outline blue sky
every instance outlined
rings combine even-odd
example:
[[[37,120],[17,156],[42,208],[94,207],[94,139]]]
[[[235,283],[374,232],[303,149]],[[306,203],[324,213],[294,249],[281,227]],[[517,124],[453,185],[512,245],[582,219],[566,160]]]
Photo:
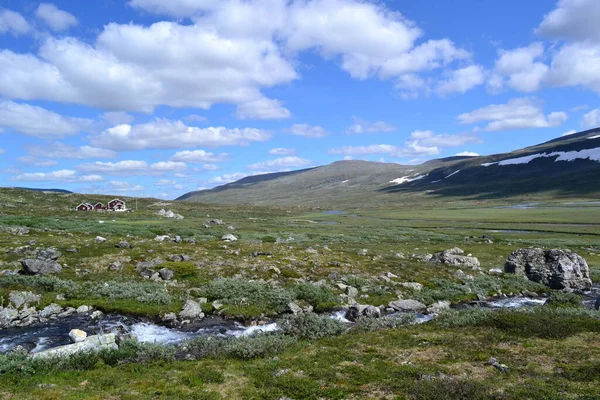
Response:
[[[213,187],[253,174],[305,168],[344,159],[360,159],[408,164],[459,154],[482,155],[506,152],[600,125],[600,3],[596,0],[483,1],[475,0],[438,1],[298,0],[118,0],[37,2],[26,0],[0,0],[0,186],[57,187],[85,193],[103,193],[174,198],[188,191]]]

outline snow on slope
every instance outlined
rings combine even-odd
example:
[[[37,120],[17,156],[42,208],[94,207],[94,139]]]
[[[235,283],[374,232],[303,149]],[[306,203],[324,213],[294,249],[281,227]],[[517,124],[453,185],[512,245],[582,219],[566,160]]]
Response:
[[[498,164],[496,165],[502,166],[507,165],[526,164],[535,159],[540,158],[544,158],[557,157],[554,162],[563,161],[573,161],[577,159],[587,159],[591,161],[600,162],[600,148],[594,148],[590,149],[584,149],[579,151],[559,152],[555,152],[543,154],[535,154],[522,157],[504,160],[497,162],[480,164],[485,167]]]
[[[426,177],[428,175],[420,175],[411,179],[409,176],[405,176],[400,178],[395,179],[389,182],[389,183],[400,184],[412,182]]]

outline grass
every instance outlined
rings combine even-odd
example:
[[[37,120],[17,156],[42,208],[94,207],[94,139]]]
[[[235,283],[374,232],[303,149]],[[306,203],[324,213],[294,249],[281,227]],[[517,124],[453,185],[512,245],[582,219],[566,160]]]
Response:
[[[209,298],[202,310],[212,314],[211,301],[223,302],[223,316],[249,321],[284,313],[290,300],[324,313],[345,302],[344,291],[337,287],[340,282],[359,289],[357,302],[378,306],[401,297],[419,299],[428,305],[438,300],[469,301],[479,294],[534,292],[550,294],[550,305],[522,311],[467,310],[446,312],[432,323],[413,326],[410,319],[363,319],[351,330],[323,316],[305,315],[284,318],[282,333],[230,340],[197,339],[187,345],[191,360],[182,360],[179,350],[128,343],[117,352],[85,356],[55,364],[27,364],[20,355],[0,356],[0,398],[79,399],[83,398],[148,399],[304,398],[493,399],[591,399],[598,396],[598,368],[600,364],[599,313],[578,308],[580,297],[550,291],[545,287],[508,274],[488,275],[489,268],[501,268],[511,251],[524,247],[569,248],[586,258],[593,280],[600,278],[600,248],[597,243],[598,206],[559,206],[551,209],[503,209],[496,206],[525,202],[529,199],[445,203],[417,198],[391,208],[373,208],[340,215],[323,215],[321,209],[171,203],[168,207],[153,199],[139,199],[137,212],[124,214],[74,213],[67,208],[86,199],[79,195],[56,195],[1,189],[0,225],[31,227],[30,234],[18,237],[0,229],[0,269],[18,269],[20,257],[9,250],[32,243],[33,248],[56,246],[63,254],[58,262],[65,265],[60,276],[0,276],[0,296],[6,299],[12,290],[29,290],[42,295],[40,307],[55,301],[63,306],[91,305],[107,313],[132,314],[156,319],[168,312],[178,312],[187,299]],[[479,258],[483,271],[463,270],[474,279],[463,283],[454,277],[457,268],[422,261],[422,256],[457,246]],[[154,269],[168,268],[174,271],[174,282],[150,282],[135,273],[136,262],[168,258],[176,253],[189,255],[189,262],[164,262]],[[161,208],[171,209],[186,218],[175,222],[154,215]],[[188,240],[181,243],[154,241],[156,234],[179,235]],[[223,243],[219,238],[235,225],[239,242]],[[504,375],[486,363],[493,356],[510,368]],[[417,282],[424,285],[422,292],[399,286],[397,282]],[[134,248],[120,249],[113,246],[125,238]],[[108,266],[119,261],[125,268],[112,272]],[[389,272],[397,276],[387,283],[380,276]],[[224,219],[226,225],[210,225],[212,218]],[[97,235],[107,238],[105,244],[94,243]],[[326,220],[340,222],[335,225],[313,223]],[[251,251],[270,254],[252,258]],[[365,247],[368,251],[365,257],[356,253]],[[66,300],[56,301],[56,294],[66,295]],[[493,244],[486,243],[482,236],[491,236]]]

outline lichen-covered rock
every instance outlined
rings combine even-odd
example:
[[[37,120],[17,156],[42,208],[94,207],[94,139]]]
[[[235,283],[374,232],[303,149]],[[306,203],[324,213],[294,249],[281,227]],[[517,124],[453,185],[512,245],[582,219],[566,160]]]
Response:
[[[53,303],[47,306],[39,312],[39,316],[43,318],[49,318],[62,312],[64,310],[63,309],[60,305]]]
[[[221,239],[223,241],[230,242],[237,241],[238,239],[237,237],[232,234],[225,234],[227,235],[223,235]]]
[[[37,257],[40,260],[52,260],[56,261],[61,255],[61,253],[55,248],[49,248],[45,249],[42,249],[38,252]]]
[[[199,303],[193,300],[187,300],[183,307],[182,311],[179,313],[180,318],[189,319],[199,319],[204,318],[204,314],[201,307]]]
[[[24,307],[31,304],[38,304],[41,296],[37,294],[27,291],[12,291],[9,295],[9,302],[17,309]]]
[[[87,333],[86,332],[79,329],[72,329],[69,333],[70,338],[73,343],[77,343],[85,341],[87,337]]]
[[[23,268],[23,273],[27,275],[41,275],[56,274],[61,272],[62,268],[60,264],[53,260],[37,259],[26,259],[20,261]]]
[[[505,264],[505,272],[526,276],[529,280],[543,284],[553,289],[559,290],[564,289],[582,291],[591,290],[592,284],[589,275],[589,269],[586,260],[572,251],[559,249],[545,250],[538,248],[531,248],[529,249],[520,249],[515,251],[510,255]]]
[[[427,308],[426,305],[416,300],[410,299],[405,300],[399,300],[393,301],[388,304],[390,308],[392,308],[398,311],[407,312],[418,312],[423,311]]]
[[[480,261],[475,257],[469,256],[465,256],[463,250],[459,248],[455,247],[441,252],[435,253],[428,261],[433,262],[444,264],[461,267],[468,267],[474,269],[480,268]]]
[[[174,274],[175,273],[171,270],[166,268],[162,268],[158,273],[163,280],[169,280],[173,278]]]
[[[31,356],[34,358],[41,358],[64,357],[80,352],[87,351],[98,351],[106,349],[118,350],[118,346],[116,343],[116,337],[114,333],[109,334],[90,336],[86,339],[80,342],[53,348],[36,353]]]

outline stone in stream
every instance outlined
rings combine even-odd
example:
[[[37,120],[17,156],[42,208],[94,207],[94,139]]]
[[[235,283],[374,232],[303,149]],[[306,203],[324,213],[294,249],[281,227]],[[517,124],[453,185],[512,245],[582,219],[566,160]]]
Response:
[[[585,260],[580,256],[572,251],[559,249],[545,250],[538,248],[531,248],[529,249],[520,249],[515,251],[510,255],[505,264],[505,272],[524,276],[532,281],[540,283],[557,290],[566,289],[580,291],[586,291],[591,289],[592,283],[589,274],[589,268]]]
[[[86,332],[79,329],[72,329],[69,333],[70,340],[74,343],[78,343],[86,340],[87,336]]]
[[[451,302],[447,300],[442,300],[444,301],[439,301],[427,307],[427,311],[429,314],[433,314],[438,313],[444,310],[450,309]]]
[[[200,319],[204,318],[204,314],[201,307],[199,303],[193,300],[187,300],[183,307],[183,308],[179,315],[181,318],[190,319]]]
[[[109,334],[90,336],[82,341],[68,345],[61,346],[38,352],[31,355],[32,358],[42,358],[65,357],[79,352],[88,351],[96,351],[108,349],[117,350],[118,346],[116,342],[116,338],[115,334],[111,333]]]
[[[47,306],[39,312],[39,316],[42,318],[49,318],[62,312],[64,310],[63,309],[60,305],[53,303]]]
[[[23,268],[23,274],[28,275],[44,275],[60,273],[62,271],[62,267],[57,262],[53,260],[37,259],[26,259],[20,261]]]

